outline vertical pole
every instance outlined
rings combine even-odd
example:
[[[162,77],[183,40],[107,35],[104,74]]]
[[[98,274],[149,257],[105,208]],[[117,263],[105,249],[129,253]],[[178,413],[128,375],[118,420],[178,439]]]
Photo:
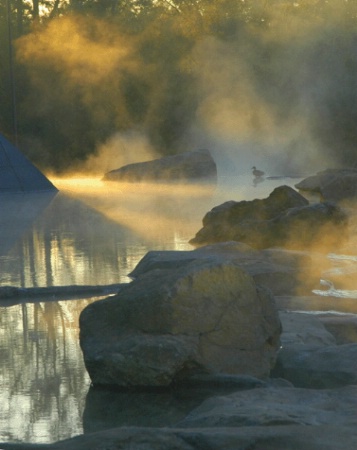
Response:
[[[14,75],[14,68],[13,53],[12,38],[11,15],[10,0],[7,0],[7,11],[8,33],[8,42],[9,40],[8,46],[9,56],[10,78],[12,104],[13,129],[16,146],[18,146],[18,133],[17,118],[16,95],[16,87]]]

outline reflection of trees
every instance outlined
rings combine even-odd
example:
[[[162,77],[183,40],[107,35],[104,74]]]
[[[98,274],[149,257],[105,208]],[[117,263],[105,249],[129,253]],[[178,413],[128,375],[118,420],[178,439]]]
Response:
[[[91,300],[81,300],[72,302],[56,302],[24,304],[8,308],[2,308],[0,319],[0,349],[1,361],[0,372],[1,392],[0,396],[2,408],[0,418],[1,440],[42,441],[54,441],[81,432],[82,428],[81,419],[85,397],[89,383],[84,366],[78,338],[78,316],[82,310]]]
[[[156,191],[145,195],[140,190],[122,195],[116,195],[111,198],[96,197],[91,199],[92,207],[79,200],[59,193],[45,211],[34,224],[31,230],[20,238],[9,254],[8,263],[1,264],[0,283],[6,278],[6,284],[24,287],[32,287],[62,285],[80,285],[111,284],[128,281],[127,276],[146,252],[155,249],[174,249],[177,230],[184,235],[187,243],[197,227],[192,228],[193,217],[199,216],[198,223],[206,209],[206,196],[196,198],[195,194],[165,195]],[[105,215],[107,210],[111,212],[110,219]]]
[[[1,276],[5,278],[7,270],[13,278],[5,283],[25,287],[29,287],[78,284],[110,284],[120,282],[119,276],[125,278],[128,272],[128,262],[131,257],[130,253],[136,250],[134,246],[128,248],[133,240],[132,233],[126,228],[107,219],[103,215],[79,201],[59,194],[52,203],[35,223],[31,230],[20,239],[9,253],[9,262],[2,265],[2,271]],[[140,256],[136,257],[135,263],[151,246],[147,245],[144,249],[140,248]],[[17,272],[17,276],[12,275]]]

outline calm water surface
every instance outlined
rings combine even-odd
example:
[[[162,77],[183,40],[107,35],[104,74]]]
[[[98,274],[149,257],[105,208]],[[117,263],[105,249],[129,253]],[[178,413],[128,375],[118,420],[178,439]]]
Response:
[[[294,185],[299,180],[293,179],[266,180],[254,187],[251,176],[234,178],[223,178],[217,188],[187,188],[167,186],[143,186],[107,185],[93,179],[53,180],[61,192],[56,195],[35,195],[1,196],[0,204],[0,286],[37,287],[51,286],[112,284],[131,281],[128,275],[149,250],[185,250],[192,249],[188,242],[200,228],[203,215],[213,207],[227,200],[247,200],[266,197],[277,186],[284,184]],[[174,423],[186,414],[196,400],[186,394],[138,394],[135,398],[124,393],[112,393],[90,389],[90,381],[84,367],[78,337],[78,316],[85,306],[99,298],[84,298],[71,301],[24,301],[18,304],[0,303],[0,442],[52,442],[105,427],[124,425],[153,425]]]

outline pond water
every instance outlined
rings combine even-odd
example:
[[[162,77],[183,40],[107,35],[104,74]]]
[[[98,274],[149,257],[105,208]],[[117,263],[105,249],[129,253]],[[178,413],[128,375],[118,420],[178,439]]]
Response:
[[[76,285],[106,285],[131,281],[128,275],[148,250],[192,250],[188,242],[200,228],[204,214],[213,207],[227,200],[247,200],[266,197],[275,187],[283,184],[294,185],[298,179],[267,179],[256,185],[249,175],[236,178],[222,178],[217,187],[143,186],[109,185],[93,179],[52,180],[60,190],[59,194],[3,195],[0,199],[0,286],[36,287]],[[83,308],[99,298],[92,297],[61,301],[32,299],[9,303],[0,302],[0,442],[53,442],[86,432],[121,425],[147,425],[170,424],[180,419],[205,393],[196,393],[196,398],[184,392],[156,394],[140,393],[133,397],[126,393],[92,389],[83,363],[78,336],[78,317]]]

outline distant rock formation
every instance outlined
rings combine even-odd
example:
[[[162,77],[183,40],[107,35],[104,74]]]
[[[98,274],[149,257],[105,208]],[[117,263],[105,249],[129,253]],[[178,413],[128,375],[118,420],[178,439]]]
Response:
[[[13,145],[0,134],[0,193],[32,192],[43,191],[57,191],[57,189],[32,163]]]
[[[143,182],[182,183],[216,183],[217,175],[217,169],[214,161],[208,150],[198,150],[191,152],[187,152],[176,155],[169,156],[154,160],[126,165],[118,169],[109,172],[104,175],[103,180],[108,181],[136,183]]]

